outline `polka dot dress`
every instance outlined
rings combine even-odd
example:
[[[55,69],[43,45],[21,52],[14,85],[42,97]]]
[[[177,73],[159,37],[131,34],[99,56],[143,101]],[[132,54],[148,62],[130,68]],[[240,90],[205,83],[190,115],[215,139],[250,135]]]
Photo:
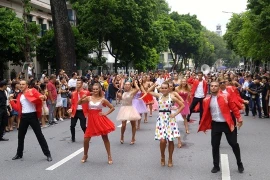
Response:
[[[180,137],[180,132],[177,124],[175,118],[171,118],[169,117],[171,113],[171,108],[173,104],[170,94],[169,95],[168,100],[164,101],[161,96],[158,102],[159,108],[159,115],[157,119],[156,125],[155,136],[155,140],[159,140],[164,139],[170,141],[174,141],[175,138]]]

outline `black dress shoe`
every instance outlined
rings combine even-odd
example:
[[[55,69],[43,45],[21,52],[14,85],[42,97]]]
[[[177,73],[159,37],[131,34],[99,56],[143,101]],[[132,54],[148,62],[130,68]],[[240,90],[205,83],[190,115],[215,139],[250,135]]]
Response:
[[[75,138],[72,138],[72,142],[75,142]]]
[[[9,141],[9,139],[1,138],[0,137],[0,141]]]
[[[211,171],[212,173],[216,173],[221,170],[220,169],[219,167],[213,167]]]
[[[243,173],[244,172],[244,168],[242,163],[238,164],[238,169],[239,173]]]
[[[52,159],[51,155],[49,155],[48,154],[47,159],[48,162],[52,161]]]
[[[21,156],[16,154],[12,159],[13,160],[21,159],[23,157]]]

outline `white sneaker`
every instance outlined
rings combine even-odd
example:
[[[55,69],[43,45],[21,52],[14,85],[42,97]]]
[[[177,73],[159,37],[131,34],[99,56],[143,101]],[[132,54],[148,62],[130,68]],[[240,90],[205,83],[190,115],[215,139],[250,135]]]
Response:
[[[64,121],[63,118],[59,118],[60,121]]]
[[[58,119],[54,118],[54,122],[57,122],[57,120]]]

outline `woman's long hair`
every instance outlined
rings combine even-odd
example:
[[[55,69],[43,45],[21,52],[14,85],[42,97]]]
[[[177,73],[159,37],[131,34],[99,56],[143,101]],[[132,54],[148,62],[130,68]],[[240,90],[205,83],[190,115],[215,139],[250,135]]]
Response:
[[[192,91],[191,90],[190,86],[188,85],[187,80],[186,78],[184,78],[180,80],[182,81],[180,82],[182,82],[183,79],[185,79],[186,81],[186,85],[184,88],[182,84],[183,83],[179,83],[181,84],[177,87],[180,89],[183,89],[188,92]]]
[[[98,92],[99,96],[99,97],[103,97],[103,93],[102,88],[100,84],[101,83],[94,83],[92,87],[97,86],[99,89],[99,94]]]

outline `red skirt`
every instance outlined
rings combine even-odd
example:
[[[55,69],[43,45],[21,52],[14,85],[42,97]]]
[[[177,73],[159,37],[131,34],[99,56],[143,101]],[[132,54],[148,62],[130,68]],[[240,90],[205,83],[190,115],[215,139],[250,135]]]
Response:
[[[98,114],[102,111],[100,110],[91,109],[89,110],[88,111],[88,120],[87,129],[86,129],[84,137],[87,138],[95,136],[106,135],[111,132],[115,130],[115,126],[113,122],[105,116],[102,116]]]
[[[145,104],[154,104],[154,100],[152,95],[147,93],[148,94],[144,97],[143,98],[144,103],[145,101]],[[142,93],[142,97],[144,94],[145,93]]]

